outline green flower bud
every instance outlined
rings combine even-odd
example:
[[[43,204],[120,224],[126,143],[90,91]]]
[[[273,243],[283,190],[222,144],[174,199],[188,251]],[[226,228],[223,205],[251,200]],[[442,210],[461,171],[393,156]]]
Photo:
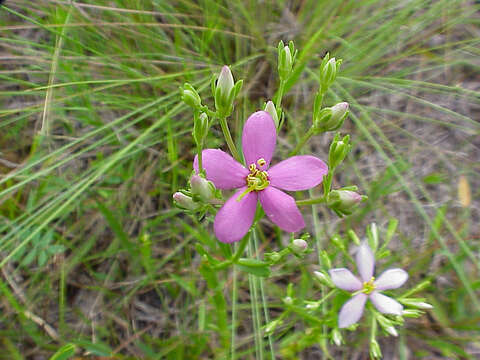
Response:
[[[423,310],[428,310],[433,308],[434,307],[430,304],[425,302],[424,299],[406,298],[402,298],[404,299],[398,299],[401,303],[407,306],[408,306]]]
[[[330,58],[329,54],[327,53],[322,62],[320,68],[320,82],[321,88],[323,93],[325,93],[329,86],[333,83],[336,78],[342,60],[337,60],[334,58]]]
[[[331,288],[334,288],[335,286],[332,281],[329,275],[322,271],[314,271],[313,273],[315,277],[321,284]]]
[[[317,133],[331,131],[335,131],[341,127],[348,114],[349,103],[344,102],[336,104],[332,107],[328,108],[324,108],[314,114],[313,123]]]
[[[292,51],[294,51],[293,46],[293,42],[290,42],[289,46],[284,46],[283,41],[280,41],[278,48],[278,70],[280,79],[284,81],[288,78],[292,70],[293,63],[294,59]]]
[[[330,208],[335,210],[343,215],[350,215],[358,204],[363,200],[362,196],[357,193],[353,191],[345,190],[339,189],[341,190],[333,190],[328,194],[327,199],[327,206]]]
[[[284,303],[288,305],[292,305],[293,304],[293,300],[290,296],[286,296],[288,297],[283,298]]]
[[[181,89],[181,93],[182,101],[183,101],[188,105],[193,108],[196,109],[202,106],[201,103],[201,99],[199,95],[195,89],[189,83],[185,83],[183,88]]]
[[[399,336],[398,335],[398,333],[395,328],[396,327],[391,326],[387,327],[386,326],[385,330],[387,333],[395,337]]]
[[[420,310],[412,309],[404,309],[402,312],[402,316],[414,318],[417,318],[424,314],[424,312]]]
[[[370,354],[371,358],[382,358],[382,353],[380,347],[378,343],[375,339],[372,339],[370,342]]]
[[[278,129],[279,124],[279,120],[278,116],[277,111],[273,102],[272,101],[268,101],[265,106],[264,109],[264,110],[268,112],[274,121],[277,129]]]
[[[265,328],[265,334],[268,335],[272,334],[278,326],[282,324],[284,322],[280,319],[276,319],[267,324]]]
[[[343,338],[341,334],[341,333],[338,328],[334,328],[331,333],[331,338],[333,342],[334,342],[336,346],[340,346],[343,342]]]
[[[234,89],[236,85],[234,82],[233,76],[229,67],[225,65],[222,69],[217,80],[215,89],[214,91],[215,105],[220,117],[226,117],[230,115],[232,111],[234,97],[238,91]]]
[[[203,144],[203,140],[204,140],[208,132],[209,126],[208,117],[206,113],[201,113],[199,116],[197,112],[194,116],[194,126],[192,135],[197,145],[199,145]]]
[[[340,134],[337,133],[330,147],[329,152],[329,166],[331,170],[332,170],[342,163],[346,156],[350,152],[351,146],[349,143],[349,135],[346,135],[344,138],[340,139]]]
[[[296,239],[292,242],[291,246],[294,251],[301,253],[307,250],[308,246],[308,244],[305,240],[301,239]]]
[[[321,262],[323,268],[327,268],[328,269],[332,268],[332,266],[330,258],[328,254],[325,250],[322,250],[320,254]]]
[[[225,65],[226,66],[223,66],[217,81],[217,87],[223,95],[228,97],[228,96],[234,85],[234,81],[233,76],[229,67]]]
[[[198,175],[193,175],[190,179],[191,190],[193,194],[197,196],[204,202],[208,202],[214,198],[215,188],[213,183]]]
[[[173,194],[173,198],[175,205],[179,207],[180,208],[187,210],[195,210],[198,206],[193,200],[190,196],[188,196],[181,192],[177,192]]]

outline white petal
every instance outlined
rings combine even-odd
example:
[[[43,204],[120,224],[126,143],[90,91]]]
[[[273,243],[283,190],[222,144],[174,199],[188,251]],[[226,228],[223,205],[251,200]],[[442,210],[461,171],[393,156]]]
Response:
[[[353,275],[348,269],[344,268],[340,268],[329,270],[330,277],[335,285],[342,290],[351,291],[351,292],[360,290],[362,288],[362,284],[360,280]]]
[[[343,305],[339,313],[338,323],[340,328],[344,328],[349,326],[357,322],[362,316],[366,300],[367,300],[368,296],[364,293],[360,293],[353,297]]]
[[[374,256],[372,251],[366,242],[363,242],[358,248],[356,255],[356,261],[358,269],[361,279],[365,282],[370,281],[373,275],[374,271],[375,261]]]
[[[378,292],[373,292],[368,296],[374,305],[381,313],[397,315],[402,315],[403,307],[400,303],[393,299]]]
[[[382,273],[374,283],[377,290],[384,290],[395,289],[403,285],[407,281],[408,277],[408,273],[401,269],[398,268],[394,269],[389,269]]]

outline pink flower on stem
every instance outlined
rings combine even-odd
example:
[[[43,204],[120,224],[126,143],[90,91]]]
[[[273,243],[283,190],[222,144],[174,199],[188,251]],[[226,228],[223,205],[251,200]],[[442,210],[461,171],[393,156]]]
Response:
[[[360,279],[355,276],[346,268],[339,268],[330,270],[329,273],[334,284],[339,288],[348,291],[354,292],[353,297],[343,305],[340,311],[338,320],[339,328],[345,328],[357,322],[362,316],[365,304],[368,298],[372,302],[379,312],[387,314],[401,315],[403,310],[403,306],[395,300],[378,292],[384,290],[395,289],[403,285],[408,278],[408,274],[403,270],[398,268],[386,270],[377,279],[373,278],[375,262],[374,256],[369,246],[364,241],[359,247],[356,254],[356,261]]]
[[[208,180],[212,181],[216,188],[225,190],[234,189],[239,189],[222,207],[217,213],[214,223],[214,230],[217,237],[221,242],[230,243],[241,240],[251,227],[253,222],[258,199],[269,219],[285,231],[294,232],[301,230],[305,225],[303,218],[293,198],[280,190],[295,191],[307,190],[316,186],[322,182],[324,176],[328,171],[327,165],[321,160],[315,157],[306,155],[291,157],[269,168],[276,144],[276,126],[270,115],[264,111],[258,111],[251,115],[244,125],[242,137],[242,146],[247,168],[219,149],[205,149],[202,153],[203,166]],[[198,160],[195,156],[194,169],[198,173]]]

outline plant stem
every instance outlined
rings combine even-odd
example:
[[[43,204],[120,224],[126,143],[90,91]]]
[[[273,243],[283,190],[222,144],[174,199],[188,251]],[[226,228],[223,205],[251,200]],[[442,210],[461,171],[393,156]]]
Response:
[[[226,141],[229,149],[232,155],[237,161],[241,162],[241,159],[234,143],[227,123],[226,118],[222,117],[224,118],[219,118],[219,121]]]
[[[320,196],[322,197],[310,198],[301,200],[297,200],[296,203],[299,206],[308,205],[312,205],[326,202],[326,197],[324,196]]]
[[[232,298],[232,306],[231,329],[231,359],[234,360],[235,358],[236,325],[237,318],[236,309],[238,294],[238,290],[237,271],[234,265],[232,275],[233,279]],[[238,246],[236,243],[234,246],[236,249]],[[238,252],[238,249],[235,250]]]
[[[277,94],[275,101],[275,108],[278,109],[281,107],[281,104],[284,92],[285,85],[285,81],[283,80],[281,80],[279,86]]]
[[[268,305],[267,302],[265,294],[264,284],[264,280],[263,278],[259,278],[260,288],[260,292],[262,300],[262,304],[264,312],[265,324],[267,324],[270,322]],[[275,360],[275,354],[273,342],[273,338],[272,334],[268,334],[268,339],[270,350],[271,360]],[[258,248],[258,240],[257,235],[255,229],[253,232],[253,236],[255,248],[256,252]]]
[[[203,165],[202,152],[202,144],[197,144],[197,151],[198,161],[199,173],[201,173],[203,169]]]
[[[232,264],[233,263],[236,263],[238,260],[242,255],[243,254],[248,243],[249,237],[248,233],[241,241],[239,246],[235,253],[231,259]]]
[[[315,130],[313,126],[307,131],[307,132],[300,140],[296,147],[295,148],[292,152],[290,152],[289,156],[293,156],[297,154],[303,147],[308,140],[314,135]]]
[[[261,332],[261,327],[260,312],[258,304],[258,294],[257,277],[251,274],[248,275],[250,288],[251,300],[251,307],[253,323],[255,345],[256,359],[260,360],[264,360],[263,345],[263,340]],[[249,257],[254,257],[254,245],[253,238],[250,238],[250,243],[248,249],[248,253]]]

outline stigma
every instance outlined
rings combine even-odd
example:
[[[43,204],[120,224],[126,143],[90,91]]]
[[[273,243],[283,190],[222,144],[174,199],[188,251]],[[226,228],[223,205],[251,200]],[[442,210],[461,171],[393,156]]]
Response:
[[[376,287],[374,283],[375,279],[376,278],[372,276],[370,280],[368,282],[364,282],[362,292],[366,294],[368,294],[372,293],[375,289]]]

